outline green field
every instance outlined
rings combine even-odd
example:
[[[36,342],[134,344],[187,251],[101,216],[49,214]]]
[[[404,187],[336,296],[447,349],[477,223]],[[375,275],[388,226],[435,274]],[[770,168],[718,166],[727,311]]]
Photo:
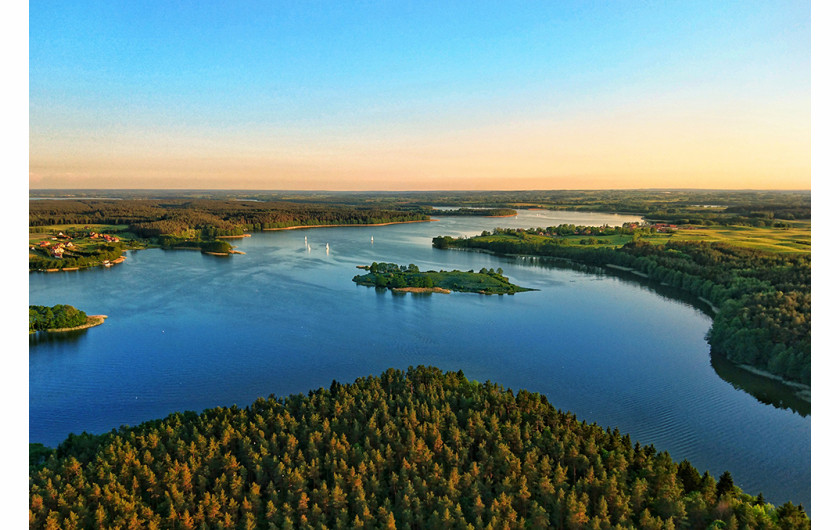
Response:
[[[658,234],[649,238],[643,238],[652,242],[666,241],[670,239],[677,241],[695,241],[722,242],[737,246],[771,252],[784,252],[811,253],[811,221],[787,221],[791,228],[764,228],[744,226],[731,226],[703,227],[688,230],[684,229],[678,230],[672,234]]]
[[[60,225],[34,226],[29,228],[29,245],[36,245],[42,241],[48,240],[60,232],[67,233],[87,234],[90,232],[105,233],[118,236],[122,240],[136,240],[140,239],[135,235],[128,231],[129,225],[95,224],[58,224]],[[86,238],[79,237],[72,240],[76,244],[86,240]]]
[[[672,232],[643,235],[640,240],[655,244],[663,244],[669,241],[706,242],[721,242],[736,246],[770,252],[797,253],[810,253],[811,249],[810,221],[790,221],[791,228],[765,228],[745,226],[718,226],[689,228],[681,227]],[[565,240],[568,246],[586,246],[590,248],[603,247],[620,247],[634,239],[630,234],[602,235],[576,235],[550,236],[527,233],[523,233],[517,236],[506,234],[496,234],[488,236],[476,236],[475,240],[491,242],[519,240],[538,244],[553,240]]]

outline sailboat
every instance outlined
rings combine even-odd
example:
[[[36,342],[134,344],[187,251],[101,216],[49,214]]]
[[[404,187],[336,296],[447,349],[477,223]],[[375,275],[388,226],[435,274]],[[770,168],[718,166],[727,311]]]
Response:
[[[329,245],[327,242],[326,247],[326,253],[329,254]]]
[[[371,243],[375,242],[374,241],[374,237],[372,235],[371,237]]]

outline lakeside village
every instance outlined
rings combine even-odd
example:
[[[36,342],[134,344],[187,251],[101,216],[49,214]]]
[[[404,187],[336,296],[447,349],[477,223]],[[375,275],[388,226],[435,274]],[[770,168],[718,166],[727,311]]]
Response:
[[[88,258],[98,253],[89,251],[90,243],[120,243],[120,237],[90,231],[81,236],[72,236],[60,231],[56,235],[40,241],[37,245],[30,245],[29,252],[41,250],[46,253],[48,257],[54,258],[59,260]],[[84,266],[92,266],[101,265],[107,267],[124,262],[126,257],[120,256],[113,259],[103,259],[99,262],[88,262]],[[79,270],[79,266],[48,268],[37,269],[42,271],[51,272],[62,270]],[[90,229],[86,225],[85,230]]]

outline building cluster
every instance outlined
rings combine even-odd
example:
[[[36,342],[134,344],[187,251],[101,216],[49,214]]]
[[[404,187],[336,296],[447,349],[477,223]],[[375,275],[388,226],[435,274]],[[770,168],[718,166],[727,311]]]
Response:
[[[38,246],[47,250],[47,251],[52,257],[61,258],[66,250],[73,250],[77,247],[70,241],[58,241],[60,239],[70,239],[64,236],[60,232],[58,236],[51,238],[51,241],[57,241],[59,242],[53,243],[49,241],[41,241]]]
[[[657,224],[652,225],[656,232],[671,232],[677,230],[677,225],[673,224],[655,223]]]
[[[61,232],[47,240],[41,241],[38,246],[46,250],[52,257],[59,258],[63,258],[65,251],[77,249],[77,247],[72,241],[72,237]],[[120,242],[119,238],[108,234],[101,234],[91,231],[86,237],[92,240],[100,239],[106,242]]]
[[[113,236],[106,234],[101,234],[91,231],[89,234],[89,238],[92,240],[98,239],[100,238],[107,242],[119,242],[119,237]]]

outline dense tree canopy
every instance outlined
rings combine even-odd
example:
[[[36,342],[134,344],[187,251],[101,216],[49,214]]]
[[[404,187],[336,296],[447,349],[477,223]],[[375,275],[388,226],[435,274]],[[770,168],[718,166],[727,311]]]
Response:
[[[719,482],[684,462],[677,464],[667,454],[631,441],[630,436],[581,421],[552,407],[542,395],[521,391],[515,394],[496,384],[471,382],[462,374],[421,367],[404,372],[389,370],[382,375],[282,399],[260,399],[248,408],[215,408],[199,414],[185,413],[99,436],[71,436],[49,458],[30,469],[30,524],[32,528],[675,528],[705,528],[711,524],[737,528],[810,528],[803,509],[789,503],[777,508],[741,491],[726,472]]]
[[[163,200],[131,199],[127,200],[98,200],[94,199],[30,201],[29,226],[98,223],[102,224],[129,225],[131,231],[143,237],[156,237],[164,234],[183,237],[195,231],[204,239],[243,234],[244,232],[286,227],[343,224],[376,224],[380,223],[425,220],[428,216],[420,212],[386,210],[374,207],[315,204],[306,204],[284,201],[248,201],[174,198]]]
[[[459,208],[450,210],[440,209],[433,209],[429,210],[429,214],[437,216],[488,216],[492,217],[505,216],[512,216],[518,213],[515,209],[507,208]]]
[[[36,305],[29,305],[29,332],[53,329],[72,328],[86,323],[87,319],[86,313],[72,306],[63,304],[59,304],[51,307]]]

